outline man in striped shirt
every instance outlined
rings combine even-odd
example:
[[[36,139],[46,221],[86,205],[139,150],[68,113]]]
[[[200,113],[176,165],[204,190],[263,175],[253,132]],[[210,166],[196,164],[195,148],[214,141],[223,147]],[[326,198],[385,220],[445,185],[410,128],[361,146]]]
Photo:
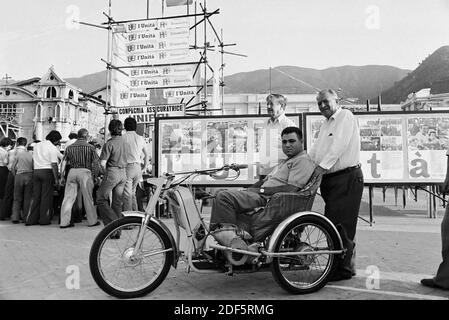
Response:
[[[78,131],[78,138],[76,142],[66,148],[64,155],[61,172],[61,176],[64,177],[64,172],[66,165],[70,165],[70,170],[68,174],[65,188],[64,199],[61,207],[60,228],[66,228],[75,226],[70,221],[72,209],[74,203],[77,197],[78,190],[81,192],[89,226],[95,226],[99,225],[95,207],[93,201],[93,192],[94,182],[99,172],[99,158],[93,146],[87,142],[88,134],[88,130],[83,128]]]

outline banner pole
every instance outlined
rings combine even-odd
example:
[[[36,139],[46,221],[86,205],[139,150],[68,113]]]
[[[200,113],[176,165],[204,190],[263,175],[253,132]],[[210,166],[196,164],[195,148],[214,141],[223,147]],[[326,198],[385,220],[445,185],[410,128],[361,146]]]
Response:
[[[108,38],[107,59],[108,63],[107,68],[106,94],[106,96],[105,117],[104,136],[104,144],[105,144],[107,140],[108,130],[107,131],[108,121],[109,109],[111,105],[111,95],[110,90],[112,89],[111,84],[111,67],[110,69],[111,61],[111,46],[112,41],[111,13],[111,0],[109,0],[108,17]]]

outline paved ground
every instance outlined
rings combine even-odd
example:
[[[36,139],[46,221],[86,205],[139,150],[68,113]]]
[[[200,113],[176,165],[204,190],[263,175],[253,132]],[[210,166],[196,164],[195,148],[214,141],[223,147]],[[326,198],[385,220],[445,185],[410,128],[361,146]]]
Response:
[[[436,270],[440,261],[440,224],[444,210],[440,205],[437,211],[437,218],[431,219],[427,217],[425,193],[420,194],[418,203],[407,197],[407,208],[402,208],[402,190],[400,204],[395,205],[394,194],[388,190],[385,204],[380,191],[376,190],[374,198],[375,204],[374,219],[375,223],[371,226],[363,220],[359,220],[357,235],[357,261],[358,273],[356,277],[350,280],[331,283],[317,293],[300,296],[289,295],[276,284],[270,272],[262,272],[250,274],[241,274],[231,277],[220,274],[205,275],[193,273],[186,274],[185,265],[180,264],[176,270],[172,268],[167,278],[157,290],[141,299],[146,300],[187,300],[191,299],[208,300],[235,299],[242,300],[278,299],[289,300],[334,299],[338,300],[391,299],[449,299],[449,292],[424,287],[419,284],[420,278],[431,276]],[[34,226],[14,225],[7,221],[0,221],[0,299],[43,299],[82,300],[113,299],[98,288],[90,275],[88,264],[88,257],[91,243],[102,227],[87,228],[85,221],[74,228],[60,230],[56,222],[49,226]],[[365,193],[360,216],[367,218],[367,199]],[[323,212],[323,202],[318,196],[314,206],[314,211]],[[379,286],[373,288],[372,276],[378,272],[380,276]],[[79,269],[79,288],[73,286],[72,278]],[[169,225],[173,222],[169,220],[163,221]]]

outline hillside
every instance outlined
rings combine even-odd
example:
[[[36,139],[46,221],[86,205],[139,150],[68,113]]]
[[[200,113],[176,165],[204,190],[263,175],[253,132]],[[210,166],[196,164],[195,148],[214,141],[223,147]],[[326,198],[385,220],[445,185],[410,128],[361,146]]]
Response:
[[[334,67],[320,70],[290,66],[282,66],[274,68],[271,72],[271,91],[285,94],[306,93],[313,93],[317,91],[313,88],[332,88],[337,89],[341,87],[344,97],[355,97],[363,101],[377,95],[385,89],[390,87],[397,81],[406,76],[409,71],[390,66],[374,65],[366,66],[348,66]],[[270,75],[269,69],[243,73],[234,74],[225,78],[226,88],[226,93],[265,93],[269,91]]]
[[[411,72],[398,82],[394,83],[392,87],[382,93],[382,103],[399,103],[406,100],[408,94],[419,91],[424,88],[428,88],[432,87],[432,84],[449,76],[449,46],[443,46],[427,57],[415,70]]]
[[[316,88],[341,88],[343,93],[344,97],[355,97],[363,101],[377,95],[383,90],[390,87],[397,81],[403,78],[409,71],[390,66],[386,66],[368,65],[370,66],[346,66],[336,67],[320,70],[290,66],[282,66],[274,68],[285,73],[282,73],[276,70],[271,70],[271,84],[272,92],[287,94],[306,93],[313,93],[317,90],[292,78],[300,80]],[[269,83],[270,73],[268,69],[242,73],[239,73],[225,77],[225,93],[265,93],[269,91]],[[66,81],[81,88],[84,92],[89,93],[106,85],[106,71],[102,71],[77,78],[67,78]]]
[[[64,80],[71,84],[72,84],[82,89],[84,93],[90,93],[96,90],[106,86],[106,70],[95,73],[91,74],[90,74],[77,78],[65,78]]]

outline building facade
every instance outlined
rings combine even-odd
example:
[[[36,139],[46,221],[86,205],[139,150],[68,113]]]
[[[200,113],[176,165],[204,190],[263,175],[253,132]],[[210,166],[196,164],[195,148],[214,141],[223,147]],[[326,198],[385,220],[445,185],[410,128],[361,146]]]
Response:
[[[44,140],[46,135],[52,130],[58,130],[62,136],[62,146],[68,139],[69,134],[82,128],[87,128],[94,139],[99,135],[100,130],[104,125],[104,101],[91,95],[83,93],[80,89],[65,81],[57,75],[53,67],[50,67],[42,78],[34,78],[0,86],[0,124],[1,128],[0,137],[7,136],[14,140],[21,136],[26,137],[28,141],[39,140]]]

